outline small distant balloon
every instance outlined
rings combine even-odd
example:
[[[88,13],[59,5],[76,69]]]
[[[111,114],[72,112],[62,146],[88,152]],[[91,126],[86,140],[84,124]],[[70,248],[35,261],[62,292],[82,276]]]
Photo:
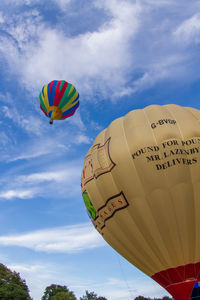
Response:
[[[59,80],[54,80],[49,83],[45,85],[44,86],[39,96],[40,107],[46,116],[50,118],[50,122],[48,123],[53,124],[54,119],[55,120],[62,120],[72,116],[75,112],[79,106],[79,94],[78,92],[72,84],[67,82],[63,80],[57,81]]]

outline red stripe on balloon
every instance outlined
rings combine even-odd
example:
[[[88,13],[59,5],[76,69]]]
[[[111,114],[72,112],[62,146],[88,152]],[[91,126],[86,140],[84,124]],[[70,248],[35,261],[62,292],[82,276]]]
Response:
[[[54,81],[51,81],[50,84],[50,92],[52,92],[52,88]]]
[[[58,81],[56,88],[54,100],[54,106],[58,106],[61,100],[68,85],[68,82],[64,82],[63,86],[62,87],[60,92],[60,86],[62,82],[63,81]]]
[[[200,262],[196,264],[195,265],[195,273],[197,278],[200,278]]]
[[[64,83],[61,90],[59,94],[59,104],[61,100],[66,89],[68,85],[68,82],[64,82]]]
[[[41,111],[42,110],[46,116],[48,116],[46,112],[44,110],[40,104]]]
[[[200,281],[200,262],[197,262],[199,263],[185,265],[167,269],[154,274],[152,278],[162,286],[173,296],[175,300],[189,300],[192,292],[193,287],[195,283],[196,282]]]
[[[58,81],[56,87],[54,99],[54,106],[58,106],[60,101],[59,94],[59,92],[61,81]]]

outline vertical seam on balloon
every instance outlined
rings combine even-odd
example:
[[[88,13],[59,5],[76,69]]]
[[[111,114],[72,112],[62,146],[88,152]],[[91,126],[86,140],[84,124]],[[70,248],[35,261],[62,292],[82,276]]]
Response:
[[[148,242],[148,241],[145,236],[141,230],[140,226],[133,220],[135,225],[136,226],[138,230],[141,234],[147,245],[148,245],[152,252],[155,256],[159,262],[160,266],[163,263],[157,255],[156,253],[157,252],[161,253],[160,249],[156,247],[157,249],[157,251],[155,253],[155,249],[151,247],[151,246]],[[124,125],[125,117],[123,117],[123,121],[122,126],[125,139],[125,140],[130,157],[132,156],[129,146],[127,142],[126,134],[125,132]],[[131,160],[135,170],[137,174],[137,176],[140,182],[141,186],[143,186],[137,169],[133,160]],[[151,214],[152,218],[153,222],[154,220],[154,225],[156,225],[154,218],[152,214],[149,206],[147,200],[146,202],[149,209],[149,213]],[[150,236],[153,240],[153,238],[150,231],[149,234]],[[146,200],[146,193],[144,193],[145,197]],[[159,235],[161,234],[158,231]],[[133,219],[131,215],[130,215],[132,219]],[[151,268],[152,270],[152,265]],[[163,258],[164,260],[164,257]]]
[[[180,237],[179,227],[177,226],[177,232],[179,239],[180,245],[181,247],[179,248],[184,248],[182,247],[182,243]],[[154,139],[157,145],[157,140],[154,132],[152,130],[152,133],[154,137]],[[168,179],[165,173],[164,172],[165,179],[168,184]],[[172,197],[170,197],[171,201],[172,207],[174,207],[172,199]],[[168,276],[170,280],[171,281],[172,281],[169,276],[171,275],[169,273]],[[170,261],[171,261],[171,256],[169,255]],[[176,217],[175,219],[176,224],[177,224]],[[165,105],[163,108],[166,109]],[[167,252],[169,251],[166,252],[169,254],[171,254]],[[145,113],[147,112],[145,111],[144,111]],[[174,212],[175,214],[175,209]],[[170,269],[170,264],[169,267]],[[176,216],[176,214],[174,215]],[[167,248],[165,249],[167,250]],[[169,113],[169,110],[168,111]],[[171,192],[170,193],[171,195]],[[165,246],[165,243],[164,244]]]
[[[199,117],[197,117],[195,113],[191,110],[191,108],[186,107],[186,108],[194,117],[199,123],[200,121]],[[196,276],[199,277],[200,271],[198,272],[197,273],[196,267],[196,263],[194,264],[195,272]],[[196,246],[195,248],[195,259],[196,257]],[[195,230],[197,226],[195,222]],[[195,247],[196,245],[196,239],[195,241]],[[194,220],[196,220],[195,217]],[[195,236],[196,238],[196,233]]]
[[[182,139],[184,139],[184,136],[179,125],[172,111],[171,112],[167,106],[166,108],[170,113],[174,119],[175,120],[176,120],[176,123]],[[185,268],[186,263],[185,265],[185,259],[186,259],[184,254],[183,252],[184,267],[184,277],[186,277],[185,270],[186,266]],[[188,168],[191,180],[191,182],[192,182],[191,167],[189,164],[189,168]],[[194,206],[194,198],[193,200],[193,208]],[[193,184],[192,184],[192,188],[193,188]],[[193,215],[194,217],[194,213],[193,211]],[[194,254],[193,252],[193,256],[194,258]],[[185,146],[184,147],[185,149]],[[187,157],[187,154],[186,155]],[[195,229],[196,231],[196,228]]]
[[[194,114],[192,110],[191,110],[186,107],[184,108],[191,114],[192,114],[193,117],[199,122],[200,122],[199,118],[197,118],[195,114]],[[193,218],[194,219],[195,225],[195,250],[193,259],[194,258],[195,260],[196,256],[196,224],[195,217]],[[192,179],[191,170],[191,166],[189,165],[191,179]],[[194,264],[195,274],[196,276],[196,264]],[[194,203],[193,204],[194,210],[195,208],[195,203]],[[194,190],[193,184],[192,183],[193,190]],[[192,180],[190,181],[192,182]],[[193,199],[193,203],[194,201]],[[195,216],[195,213],[194,215]]]
[[[175,220],[175,222],[177,226],[176,225],[177,229],[177,233],[179,238],[179,242],[181,247],[180,246],[181,250],[183,247],[180,236],[179,227],[178,227],[176,211],[173,204],[172,198],[171,191],[169,191],[170,198],[172,207],[174,208]],[[167,173],[164,173],[165,181],[166,183],[167,181],[167,185],[169,183],[168,178],[166,174]],[[166,106],[162,106],[163,109],[169,111],[167,112],[171,114],[169,110]],[[155,134],[152,130],[152,133],[154,136],[156,143],[157,141],[155,135]]]
[[[194,111],[190,109],[192,108],[185,107],[188,112],[190,112],[197,121],[200,122],[200,118],[196,116],[197,115],[193,112]],[[195,272],[196,276],[198,277],[200,273],[200,271],[198,274],[196,268],[196,263],[194,264]],[[196,238],[195,240],[195,260],[196,258]],[[197,225],[195,221],[195,228],[196,230]],[[196,231],[195,233],[195,239],[196,237]],[[194,217],[194,221],[196,220]]]
[[[183,249],[183,245],[182,243],[180,230],[178,225],[177,218],[175,218],[175,220],[177,227],[177,231],[179,239],[180,245],[181,247],[179,248]],[[165,106],[165,108],[168,112],[173,118],[175,120],[178,127],[179,131],[182,137],[182,134],[180,130],[180,128],[178,124],[177,120],[174,115],[169,108]],[[185,257],[184,252],[182,252],[182,256],[184,263],[184,279],[185,277]],[[171,201],[172,205],[174,208],[174,212],[176,217],[177,217],[176,210],[173,203],[172,198]],[[171,195],[171,192],[170,193]]]
[[[163,242],[163,246],[165,247],[166,251],[168,254],[169,259],[171,259],[170,257],[170,253],[169,253],[163,238],[161,233],[159,229],[159,228],[158,226],[158,231],[161,239]],[[151,124],[147,115],[147,113],[145,109],[143,109],[143,112],[146,119],[150,127],[151,127]],[[158,145],[158,144],[155,134],[153,130],[151,130],[152,134],[153,137],[156,145]],[[156,225],[157,225],[157,223],[153,214],[152,213],[152,218],[153,218]],[[149,207],[150,211],[152,210]],[[165,178],[167,178],[166,176],[165,174]],[[147,200],[148,206],[149,204]],[[160,155],[160,150],[159,153]],[[167,261],[166,262],[167,264]]]

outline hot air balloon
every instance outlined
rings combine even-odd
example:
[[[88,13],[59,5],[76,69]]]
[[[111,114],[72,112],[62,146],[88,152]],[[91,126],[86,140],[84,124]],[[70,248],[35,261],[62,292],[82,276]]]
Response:
[[[79,107],[79,94],[73,85],[63,80],[58,81],[54,80],[44,86],[39,96],[40,107],[44,114],[50,118],[50,124],[53,124],[53,120],[61,120],[69,117],[73,115],[78,107]]]
[[[154,105],[141,109],[135,110],[120,118],[113,121],[110,126],[99,134],[85,157],[81,180],[81,187],[84,201],[90,218],[96,229],[113,248],[131,263],[153,279],[169,292],[177,300],[189,300],[194,284],[200,280],[200,113],[197,109],[170,104],[162,106]]]

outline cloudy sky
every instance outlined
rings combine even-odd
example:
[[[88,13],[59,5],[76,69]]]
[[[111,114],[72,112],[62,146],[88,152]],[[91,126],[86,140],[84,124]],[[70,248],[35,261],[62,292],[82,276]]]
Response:
[[[88,289],[111,300],[131,300],[139,294],[151,297],[162,296],[167,294],[163,289],[117,254],[102,238],[91,225],[83,203],[80,188],[80,178],[84,157],[97,134],[115,119],[126,114],[131,110],[144,107],[151,104],[162,104],[172,103],[199,108],[200,90],[200,4],[198,0],[183,1],[165,0],[47,0],[0,0],[0,7],[0,137],[0,262],[19,272],[26,281],[34,300],[40,300],[47,285],[56,284],[66,285],[80,298]],[[38,96],[43,85],[54,79],[68,81],[74,84],[80,95],[80,107],[72,118],[55,122],[52,127],[39,108]]]

